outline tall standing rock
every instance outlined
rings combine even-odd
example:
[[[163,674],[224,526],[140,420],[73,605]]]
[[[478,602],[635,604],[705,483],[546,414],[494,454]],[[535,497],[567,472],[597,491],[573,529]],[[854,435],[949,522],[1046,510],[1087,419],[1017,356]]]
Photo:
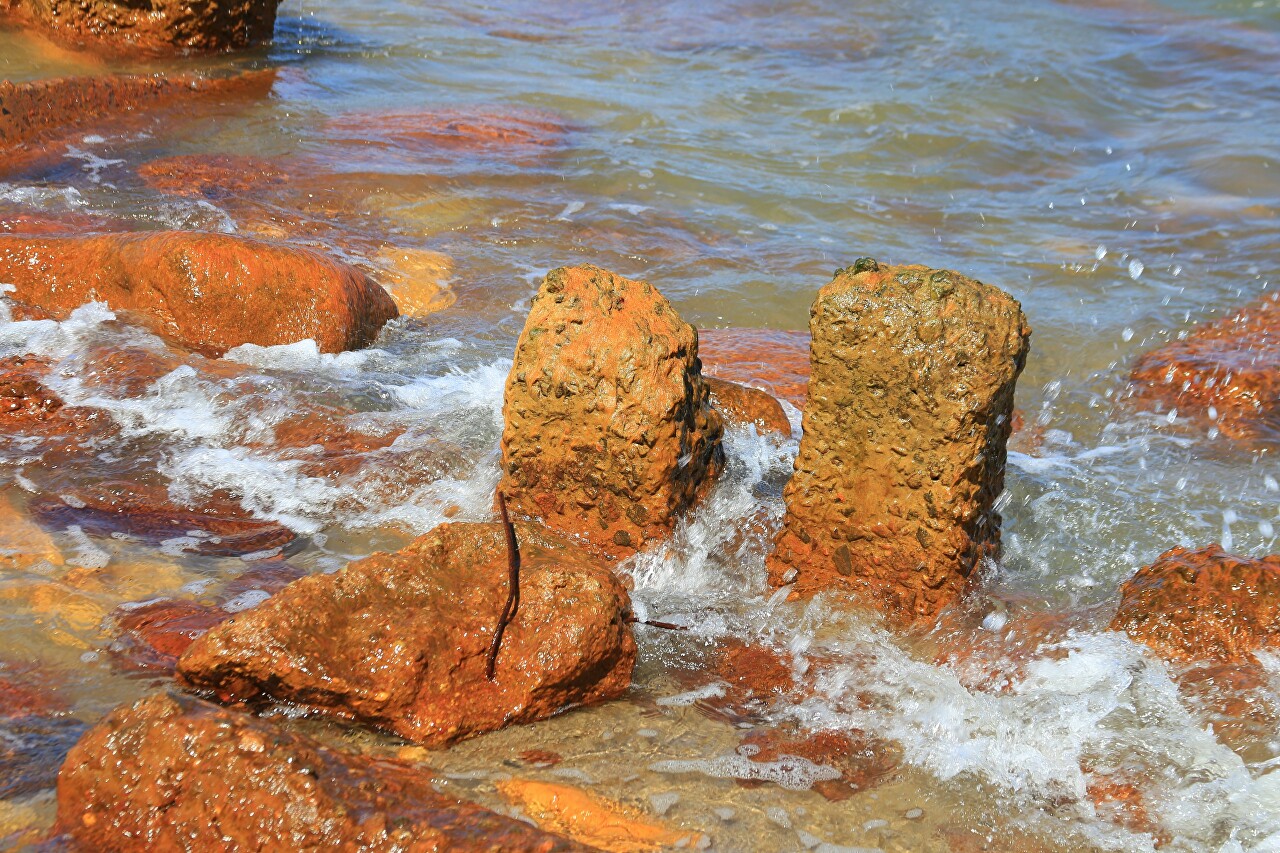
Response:
[[[812,373],[795,473],[785,490],[786,518],[768,565],[772,584],[794,583],[802,594],[832,587],[848,588],[901,624],[932,616],[957,596],[980,557],[998,551],[1000,518],[992,505],[1002,490],[1015,383],[1028,353],[1030,330],[1018,302],[1002,291],[952,272],[917,266],[886,267],[862,258],[821,290],[811,310]]]
[[[505,389],[501,488],[514,511],[541,519],[552,528],[586,538],[611,557],[625,556],[670,532],[681,512],[692,505],[723,467],[722,418],[710,407],[708,386],[701,376],[697,333],[649,283],[629,280],[592,266],[553,269],[534,298]]]

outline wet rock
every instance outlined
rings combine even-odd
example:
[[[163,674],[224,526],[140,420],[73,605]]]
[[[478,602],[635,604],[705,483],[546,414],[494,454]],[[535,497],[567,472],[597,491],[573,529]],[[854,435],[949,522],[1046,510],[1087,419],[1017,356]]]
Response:
[[[373,258],[380,268],[375,277],[388,290],[402,315],[412,317],[421,317],[446,309],[455,303],[457,297],[446,287],[454,267],[453,259],[442,253],[425,250],[390,248],[381,251]]]
[[[67,717],[37,716],[32,715],[0,719],[0,800],[27,795],[53,786],[60,763],[86,728],[80,721]]]
[[[769,394],[756,388],[707,376],[705,380],[709,388],[712,407],[720,412],[726,422],[738,425],[754,425],[760,434],[771,433],[787,438],[791,437],[791,426],[785,412],[777,400]]]
[[[177,694],[157,694],[113,711],[75,745],[58,775],[58,829],[87,849],[109,851],[137,849],[137,839],[146,839],[149,849],[223,848],[241,850],[296,850],[523,851],[543,853],[584,849],[564,839],[436,792],[430,776],[400,763],[342,753],[258,719]]]
[[[314,339],[325,353],[364,347],[373,341],[384,323],[398,314],[389,295],[358,270],[307,249],[279,245],[222,234],[185,232],[155,232],[74,237],[24,237],[0,235],[0,279],[15,286],[14,299],[41,307],[61,320],[87,301],[102,301],[117,310],[132,312],[159,335],[205,355],[216,356],[245,342],[268,346]]]
[[[122,634],[109,646],[113,658],[130,669],[169,673],[175,670],[177,661],[193,642],[212,628],[231,618],[232,614],[223,609],[187,600],[164,599],[139,606],[117,609],[115,621]]]
[[[295,541],[295,534],[276,522],[254,519],[232,500],[215,500],[196,508],[179,507],[172,503],[164,487],[124,481],[107,481],[81,487],[56,498],[41,498],[30,502],[30,511],[45,527],[60,529],[77,526],[86,533],[103,536],[124,533],[151,544],[171,543],[184,551],[211,556],[240,556],[286,547]]]
[[[127,0],[19,0],[12,6],[15,17],[56,41],[74,48],[116,57],[161,56],[228,51],[270,41],[273,33],[278,0],[232,0],[228,2],[183,2],[179,0],[148,0],[144,3]]]
[[[707,375],[747,385],[760,387],[800,408],[804,408],[810,374],[810,335],[806,332],[743,328],[699,329],[699,354]]]
[[[1280,644],[1280,555],[1256,559],[1229,555],[1218,544],[1198,549],[1172,548],[1121,586],[1121,604],[1110,626],[1151,647],[1159,655],[1174,661],[1215,660],[1246,660],[1258,649]]]
[[[958,596],[981,557],[998,552],[1000,519],[992,504],[1002,490],[1015,382],[1024,365],[1030,332],[1018,303],[1004,292],[952,272],[916,266],[886,267],[864,258],[821,290],[811,311],[813,373],[795,472],[785,491],[787,514],[768,568],[773,585],[793,583],[802,595],[833,587],[847,589],[901,624],[931,618]]]
[[[1280,294],[1271,294],[1216,322],[1205,324],[1191,331],[1184,339],[1173,341],[1139,357],[1132,370],[1130,392],[1135,401],[1171,410],[1217,428],[1226,437],[1241,440],[1280,441]]]
[[[336,117],[325,125],[326,134],[336,141],[393,149],[397,151],[424,154],[461,151],[530,154],[564,145],[570,130],[558,116],[544,111],[506,107],[477,106],[437,110],[370,112],[349,114]]]
[[[314,575],[295,582],[264,603],[209,632],[189,649],[178,664],[181,679],[226,701],[253,703],[290,702],[374,725],[428,746],[442,745],[493,729],[548,717],[568,707],[613,699],[627,689],[637,649],[624,618],[630,612],[628,595],[609,570],[567,542],[529,525],[517,525],[521,563],[519,608],[502,639],[493,682],[485,677],[491,637],[507,600],[507,553],[501,524],[444,524],[397,553],[373,555],[331,575]]]
[[[0,175],[16,173],[56,159],[88,127],[99,133],[123,130],[163,108],[180,106],[188,108],[197,103],[239,98],[257,99],[269,93],[276,75],[269,70],[248,72],[228,77],[207,77],[191,74],[151,75],[111,75],[63,78],[13,83],[0,80]]]
[[[723,468],[722,419],[709,405],[709,391],[700,374],[697,334],[650,284],[623,278],[598,268],[586,266],[552,270],[541,286],[519,339],[505,390],[501,488],[513,511],[538,518],[556,530],[585,537],[609,556],[624,556],[669,533],[681,513],[695,502]]]
[[[673,848],[699,849],[707,843],[702,834],[670,828],[632,807],[591,794],[572,786],[516,778],[497,782],[498,791],[511,803],[518,806],[542,829],[560,834],[596,849],[620,853],[655,853]]]
[[[249,156],[215,154],[211,155],[181,155],[151,160],[138,168],[138,173],[150,187],[169,194],[217,200],[229,196],[252,192],[283,183],[288,179],[288,175],[271,161]]]
[[[20,421],[28,423],[48,420],[64,404],[58,396],[39,381],[37,373],[48,366],[42,362],[21,355],[0,359],[0,419],[6,422]]]

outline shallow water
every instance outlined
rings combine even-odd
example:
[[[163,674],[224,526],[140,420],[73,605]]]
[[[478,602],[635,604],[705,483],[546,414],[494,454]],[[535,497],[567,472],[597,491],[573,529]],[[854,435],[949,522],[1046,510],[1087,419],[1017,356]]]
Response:
[[[0,356],[31,352],[52,360],[48,383],[67,400],[108,410],[125,444],[58,464],[20,435],[0,442],[0,482],[19,513],[37,494],[60,495],[107,476],[165,483],[176,501],[198,503],[219,490],[304,537],[290,564],[321,572],[452,519],[486,519],[496,478],[502,380],[537,277],[557,264],[589,262],[653,281],[695,325],[804,329],[813,292],[857,256],[951,268],[1004,288],[1021,300],[1035,332],[1016,400],[1030,427],[1010,457],[1003,557],[946,632],[902,638],[826,599],[807,606],[774,600],[764,584],[763,559],[795,447],[735,431],[729,441],[731,474],[669,544],[627,566],[641,613],[691,626],[679,635],[639,629],[642,661],[630,700],[487,737],[423,759],[467,795],[504,807],[492,784],[504,774],[572,780],[709,837],[713,849],[1072,849],[1280,851],[1280,658],[1263,658],[1264,683],[1231,735],[1174,680],[1179,674],[1106,628],[1123,579],[1171,546],[1219,542],[1242,554],[1275,553],[1280,473],[1273,447],[1235,445],[1204,426],[1119,402],[1135,356],[1274,287],[1280,172],[1280,2],[1218,2],[850,3],[834,2],[490,3],[453,6],[385,0],[363,4],[285,2],[275,46],[235,60],[188,61],[163,68],[279,67],[270,98],[120,132],[89,130],[63,165],[0,182],[0,208],[99,215],[146,228],[185,227],[267,234],[317,245],[377,271],[397,262],[384,248],[447,254],[451,308],[389,325],[373,350],[329,357],[309,346],[237,349],[217,366],[198,358],[126,392],[93,368],[93,353],[130,346],[165,354],[161,341],[91,305],[66,322],[0,322]],[[64,564],[0,570],[0,667],[27,664],[87,723],[154,684],[112,664],[112,608],[166,594],[224,604],[223,588],[253,562],[55,529]],[[843,802],[778,784],[747,788],[719,776],[754,771],[738,752],[740,727],[769,721],[872,734],[900,753],[894,773]],[[703,664],[730,637],[788,652],[807,699],[779,700],[752,724],[699,713],[680,695],[716,686]],[[302,403],[331,405],[360,430],[404,433],[355,470],[319,478],[271,437]],[[211,198],[169,196],[146,185],[135,169],[158,155],[235,153],[268,159],[289,177],[284,183]],[[538,143],[509,145],[405,145],[370,115],[476,107],[553,126]],[[16,80],[111,69],[0,31],[0,77]],[[1090,787],[1117,778],[1137,788],[1150,821],[1137,827],[1090,797]],[[0,805],[0,835],[49,818],[48,795],[36,791]],[[503,762],[532,747],[563,756],[550,770]],[[92,588],[66,581],[75,565],[100,570],[106,579]],[[330,730],[326,736],[393,748],[371,735]]]

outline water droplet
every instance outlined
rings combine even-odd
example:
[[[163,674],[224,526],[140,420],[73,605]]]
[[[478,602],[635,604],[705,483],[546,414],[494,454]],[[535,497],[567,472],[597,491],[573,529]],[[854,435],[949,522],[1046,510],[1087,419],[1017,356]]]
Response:
[[[1258,522],[1258,529],[1261,536],[1268,539],[1274,537],[1274,528],[1271,522],[1267,520],[1263,520]]]
[[[1179,411],[1175,408],[1169,411],[1165,418],[1167,423],[1172,424],[1176,421],[1178,412]]]
[[[1277,482],[1276,478],[1270,475],[1266,475],[1264,478],[1264,484],[1267,490],[1271,492],[1275,492],[1280,491],[1280,483]]]
[[[1095,254],[1096,259],[1100,261],[1106,257],[1108,251],[1106,246],[1101,244],[1096,247]]]
[[[1128,272],[1131,279],[1136,280],[1141,276],[1145,268],[1144,264],[1140,261],[1135,259],[1129,262],[1128,267]]]
[[[1134,331],[1131,327],[1126,327],[1122,332],[1122,340],[1126,342],[1131,341],[1134,335]]]

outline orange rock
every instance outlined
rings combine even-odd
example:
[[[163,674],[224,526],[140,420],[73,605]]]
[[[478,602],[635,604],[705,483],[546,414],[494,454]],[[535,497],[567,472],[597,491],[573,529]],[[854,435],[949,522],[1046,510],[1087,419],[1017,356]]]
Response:
[[[0,235],[0,279],[15,286],[14,299],[42,307],[61,319],[88,301],[102,301],[114,309],[135,313],[159,335],[213,357],[245,342],[268,346],[314,338],[325,353],[368,346],[385,322],[398,314],[390,297],[360,271],[311,251],[221,234],[181,232],[154,232],[73,237],[24,237]]]
[[[1206,659],[1245,660],[1257,649],[1280,644],[1280,555],[1256,559],[1228,555],[1218,544],[1199,549],[1172,548],[1121,586],[1121,602],[1110,628],[1123,631],[1164,657],[1178,662]]]
[[[519,607],[501,642],[493,682],[485,677],[491,637],[507,600],[507,553],[501,524],[441,524],[397,554],[375,554],[334,574],[313,575],[293,583],[267,601],[208,632],[189,649],[179,662],[179,676],[188,684],[235,702],[287,701],[378,726],[424,745],[442,745],[487,731],[549,717],[566,708],[615,698],[628,688],[637,650],[625,617],[630,612],[627,593],[608,568],[566,542],[529,525],[517,525],[521,558]]]
[[[623,278],[598,268],[586,266],[553,270],[540,287],[520,337],[504,394],[501,489],[513,511],[537,518],[556,530],[583,536],[610,557],[628,555],[670,532],[680,514],[696,501],[723,468],[722,420],[709,404],[709,391],[699,372],[697,334],[650,284]]]
[[[1202,325],[1180,340],[1175,340],[1138,358],[1131,374],[1130,394],[1139,401],[1177,409],[1180,414],[1211,422],[1224,435],[1233,439],[1280,441],[1280,294],[1270,294],[1222,320]]]
[[[17,0],[12,11],[16,17],[50,38],[74,48],[116,57],[161,56],[220,52],[268,42],[273,34],[278,0],[234,0],[222,3],[193,3],[176,0],[150,0],[144,5],[126,0]]]
[[[58,776],[57,830],[86,850],[135,851],[143,838],[148,849],[246,850],[479,851],[512,851],[516,853],[554,853],[585,850],[577,844],[436,792],[430,775],[402,764],[333,750],[262,720],[181,695],[160,693],[114,710],[73,747]]]
[[[343,115],[330,120],[325,127],[327,136],[341,141],[422,153],[444,150],[535,152],[562,145],[568,134],[568,128],[556,115],[538,110],[503,107],[464,107],[436,110],[371,112]]]
[[[270,161],[246,156],[216,154],[212,155],[183,155],[154,159],[140,166],[137,171],[148,185],[163,192],[183,196],[218,199],[231,195],[241,194],[282,183],[288,176]]]
[[[884,267],[863,258],[820,291],[811,312],[813,374],[803,420],[803,435],[793,477],[785,489],[787,513],[768,565],[772,584],[794,583],[796,593],[807,594],[833,587],[847,589],[900,624],[930,619],[958,596],[981,557],[998,552],[1000,519],[993,503],[1002,490],[1015,382],[1025,362],[1030,332],[1018,303],[1002,291],[952,272],[916,266]]]
[[[129,609],[121,608],[115,612],[115,621],[123,634],[111,645],[112,656],[133,668],[173,673],[179,658],[195,640],[212,628],[230,618],[232,614],[221,609],[186,600],[165,599]]]
[[[810,335],[806,332],[740,328],[699,330],[699,353],[706,375],[762,388],[800,408],[804,408],[810,373]]]
[[[14,356],[0,359],[0,418],[7,422],[19,421],[26,422],[37,422],[46,420],[63,405],[62,400],[36,378],[36,372],[48,366],[42,362],[22,356]]]
[[[213,500],[199,508],[179,507],[170,502],[166,488],[135,482],[108,481],[83,486],[58,499],[43,498],[31,501],[31,513],[47,526],[61,529],[75,525],[90,534],[108,536],[114,533],[126,533],[153,544],[198,534],[183,550],[212,556],[236,556],[285,547],[294,541],[296,535],[277,523],[253,518],[236,503],[229,500]]]
[[[755,425],[760,434],[774,433],[786,438],[791,437],[791,426],[785,412],[775,398],[759,389],[712,377],[704,377],[710,391],[711,406],[721,413],[726,422],[741,425]]]
[[[98,133],[107,128],[118,130],[137,121],[140,116],[152,116],[160,108],[238,97],[259,98],[269,93],[276,73],[268,69],[219,78],[188,74],[158,75],[111,75],[64,78],[13,83],[0,80],[0,175],[16,172],[59,156],[68,143],[90,126]]]
[[[701,834],[674,830],[652,820],[638,810],[585,792],[572,786],[522,779],[509,779],[494,783],[509,802],[520,807],[541,829],[562,835],[592,848],[613,853],[649,853],[677,846],[695,849],[702,839]]]

